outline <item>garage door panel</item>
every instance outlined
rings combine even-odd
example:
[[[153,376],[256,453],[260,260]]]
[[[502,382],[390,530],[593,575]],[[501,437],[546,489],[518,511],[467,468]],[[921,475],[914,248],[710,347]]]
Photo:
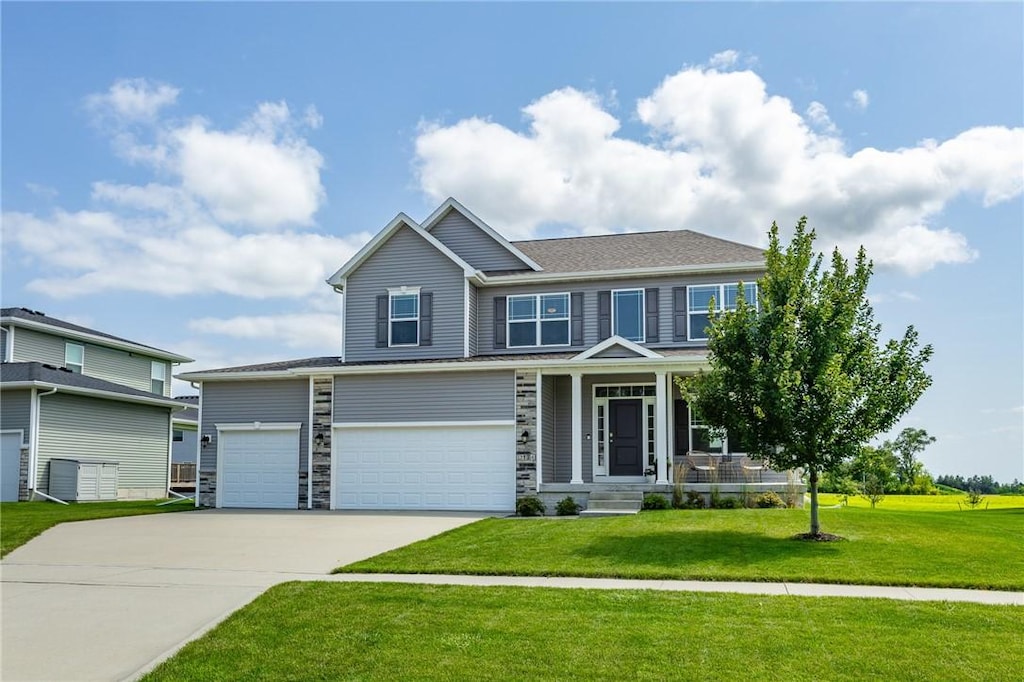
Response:
[[[276,430],[253,431],[224,431],[220,433],[221,477],[221,503],[224,507],[296,509],[298,505],[298,478],[299,430],[280,431]]]
[[[337,486],[336,505],[343,509],[359,509],[513,510],[514,506],[515,474],[515,451],[514,430],[512,426],[397,427],[380,425],[375,427],[340,428],[335,431],[334,475]]]

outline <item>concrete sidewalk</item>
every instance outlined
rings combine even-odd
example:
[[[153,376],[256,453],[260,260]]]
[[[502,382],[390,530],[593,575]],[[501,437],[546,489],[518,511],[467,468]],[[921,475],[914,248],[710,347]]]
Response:
[[[615,590],[626,589],[641,589],[665,591],[683,591],[792,596],[879,598],[912,601],[942,601],[1024,606],[1024,592],[991,591],[983,590],[916,587],[795,583],[612,579],[594,578],[412,574],[337,574],[314,579],[342,582],[382,582],[416,584],[566,588]]]

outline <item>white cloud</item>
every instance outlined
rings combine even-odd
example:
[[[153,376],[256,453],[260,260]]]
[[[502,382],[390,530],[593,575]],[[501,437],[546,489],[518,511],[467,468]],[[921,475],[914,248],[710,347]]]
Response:
[[[315,130],[323,126],[323,117],[318,110],[315,105],[308,105],[304,113],[303,121],[309,128]]]
[[[170,85],[142,78],[119,79],[106,92],[89,95],[85,101],[86,107],[102,120],[109,117],[121,122],[146,121],[153,120],[162,109],[176,103],[180,90]]]
[[[919,296],[909,291],[891,291],[889,292],[875,293],[869,294],[868,298],[870,303],[874,305],[896,301],[916,302],[920,300]]]
[[[108,92],[86,97],[87,106],[105,119],[115,153],[131,163],[151,167],[159,180],[137,186],[100,180],[92,184],[91,207],[80,210],[55,209],[47,215],[11,212],[3,215],[5,244],[18,248],[34,265],[39,275],[26,288],[62,298],[112,291],[140,291],[167,295],[221,293],[253,298],[306,296],[324,286],[323,280],[370,238],[366,233],[345,238],[296,231],[314,225],[314,216],[325,196],[320,180],[323,158],[301,135],[302,128],[323,123],[313,106],[299,122],[285,102],[263,102],[233,130],[219,130],[200,117],[182,122],[160,117],[162,108],[176,101],[178,88],[136,79],[117,81]]]
[[[34,195],[42,199],[49,201],[56,199],[59,193],[55,188],[42,184],[31,182],[26,182],[25,187]]]
[[[707,65],[711,68],[722,70],[733,67],[737,62],[740,55],[738,51],[732,49],[728,49],[715,54],[708,60]]]
[[[253,316],[239,316],[225,319],[209,317],[190,320],[188,324],[189,329],[199,333],[219,335],[242,339],[260,339],[278,341],[291,348],[326,348],[335,349],[340,348],[340,318],[336,310],[334,313],[307,313]]]
[[[951,200],[973,195],[989,205],[1019,197],[1024,183],[1024,128],[976,127],[945,141],[926,140],[912,147],[889,150],[866,148],[850,152],[820,102],[801,117],[788,98],[770,94],[763,79],[751,69],[724,72],[705,67],[689,67],[669,76],[635,106],[635,116],[648,132],[642,141],[619,136],[620,123],[595,94],[566,87],[547,94],[524,107],[529,129],[520,132],[483,118],[468,118],[449,124],[422,123],[414,144],[420,188],[436,201],[454,195],[513,238],[530,238],[545,223],[570,224],[582,233],[634,230],[689,228],[760,245],[773,219],[786,228],[806,213],[822,238],[821,249],[838,243],[848,250],[865,243],[875,263],[917,274],[943,263],[964,263],[978,256],[962,234],[932,224]],[[715,56],[716,65],[730,60]]]
[[[851,105],[860,110],[865,110],[869,105],[870,100],[868,92],[862,89],[856,89],[851,94]]]

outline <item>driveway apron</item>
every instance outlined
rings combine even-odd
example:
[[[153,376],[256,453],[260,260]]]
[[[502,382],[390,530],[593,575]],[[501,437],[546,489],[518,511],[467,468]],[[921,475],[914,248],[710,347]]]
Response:
[[[130,680],[275,584],[292,579],[306,580],[327,574],[332,569],[474,521],[484,515],[457,513],[380,513],[227,511],[220,510],[132,517],[61,524],[8,555],[0,564],[0,678],[7,682],[25,680]]]

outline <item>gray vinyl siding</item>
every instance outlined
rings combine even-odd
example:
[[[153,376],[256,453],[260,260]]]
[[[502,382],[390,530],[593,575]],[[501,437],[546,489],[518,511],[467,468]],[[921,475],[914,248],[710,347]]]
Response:
[[[182,431],[183,439],[180,443],[172,440],[171,449],[171,456],[172,462],[196,462],[198,447],[198,431],[194,428],[182,428],[175,425],[174,429]]]
[[[469,356],[477,355],[479,333],[478,328],[478,305],[479,293],[476,285],[468,284],[469,295],[468,300],[469,305],[468,314],[469,338]]]
[[[7,357],[7,339],[8,333],[5,328],[0,328],[0,361],[5,361]]]
[[[144,391],[151,391],[151,362],[156,361],[163,363],[166,367],[163,396],[170,397],[172,366],[166,361],[136,353],[66,338],[62,336],[18,327],[15,333],[14,362],[40,362],[58,367],[65,366],[65,342],[78,343],[84,347],[84,357],[83,374]]]
[[[569,482],[571,478],[571,460],[572,432],[571,409],[571,378],[567,376],[556,376],[554,380],[555,392],[553,406],[555,417],[555,443],[554,482]],[[590,432],[588,427],[583,433]]]
[[[200,450],[200,470],[207,471],[216,471],[217,435],[216,424],[264,422],[302,423],[299,438],[301,454],[307,451],[309,427],[309,381],[305,379],[237,381],[207,381],[202,383],[202,420],[200,435],[210,435],[211,443]],[[299,471],[306,471],[308,467],[307,456],[299,456]]]
[[[346,360],[350,362],[373,360],[400,360],[462,357],[464,353],[464,289],[465,275],[460,267],[411,229],[403,226],[347,278],[345,301]],[[432,314],[432,346],[376,348],[376,299],[378,295],[386,295],[389,289],[405,285],[433,293]]]
[[[598,329],[598,292],[603,290],[659,288],[658,310],[660,343],[642,344],[652,348],[667,347],[705,347],[706,341],[673,342],[672,288],[697,284],[754,282],[760,275],[742,274],[687,276],[578,282],[494,287],[480,289],[477,307],[479,314],[477,352],[482,355],[533,352],[548,352],[565,349],[566,347],[493,349],[494,297],[522,294],[584,292],[584,344],[581,348],[593,346],[600,341]]]
[[[530,268],[503,246],[457,211],[452,210],[431,229],[430,234],[436,238],[476,269],[487,271],[529,270]]]
[[[514,373],[510,371],[430,373],[336,376],[334,384],[334,421],[338,423],[375,422],[466,421],[514,420],[515,416],[515,386]]]
[[[38,489],[47,492],[50,459],[57,458],[110,460],[119,462],[118,488],[164,488],[167,482],[170,412],[168,408],[58,393],[42,397],[40,401],[37,482]]]
[[[31,390],[5,390],[0,393],[0,429],[7,430],[23,430],[23,443],[29,443],[31,424]]]
[[[65,338],[29,329],[18,327],[14,333],[13,362],[31,362],[35,361],[59,367],[64,366],[65,358]]]
[[[555,418],[555,377],[549,376],[542,376],[538,392],[540,407],[541,427],[539,436],[541,440],[542,450],[540,463],[543,482],[555,482],[555,453],[556,449],[555,436],[556,431]]]

